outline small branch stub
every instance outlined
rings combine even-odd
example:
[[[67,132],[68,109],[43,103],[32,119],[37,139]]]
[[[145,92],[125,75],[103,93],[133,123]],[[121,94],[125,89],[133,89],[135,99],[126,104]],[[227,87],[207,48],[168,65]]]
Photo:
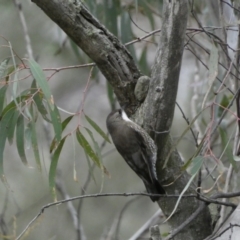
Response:
[[[162,240],[160,233],[159,226],[157,225],[150,227],[150,240]]]
[[[135,96],[139,102],[143,102],[145,99],[147,95],[149,87],[150,78],[147,76],[141,76],[138,80],[136,85],[134,91]]]

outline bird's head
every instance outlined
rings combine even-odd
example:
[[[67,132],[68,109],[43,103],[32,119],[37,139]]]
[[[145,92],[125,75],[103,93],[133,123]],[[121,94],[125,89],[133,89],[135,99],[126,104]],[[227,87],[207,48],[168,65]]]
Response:
[[[124,110],[120,109],[116,109],[118,110],[115,110],[109,114],[106,121],[108,130],[109,130],[109,132],[113,131],[114,129],[119,127],[123,125],[124,124],[126,123],[124,122],[132,122],[128,117]]]

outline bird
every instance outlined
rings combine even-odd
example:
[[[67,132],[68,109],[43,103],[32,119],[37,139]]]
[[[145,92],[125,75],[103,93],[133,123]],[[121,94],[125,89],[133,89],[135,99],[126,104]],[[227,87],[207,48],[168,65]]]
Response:
[[[130,167],[142,180],[145,186],[148,193],[153,194],[165,194],[165,190],[163,188],[159,183],[156,171],[157,148],[153,140],[145,130],[130,119],[128,117],[126,113],[123,109],[118,109],[111,112],[108,116],[106,121],[107,129],[110,134],[114,144],[117,150],[126,162]],[[154,202],[159,200],[160,196],[150,196],[151,200]]]

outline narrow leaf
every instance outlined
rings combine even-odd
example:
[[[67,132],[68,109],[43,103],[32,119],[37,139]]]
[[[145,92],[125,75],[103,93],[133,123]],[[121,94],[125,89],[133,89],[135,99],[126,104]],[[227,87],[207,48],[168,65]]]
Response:
[[[68,117],[63,121],[61,125],[62,131],[64,131],[64,130],[73,117],[74,116],[70,116]],[[57,143],[56,138],[54,138],[50,146],[50,153],[54,150],[57,145]]]
[[[124,11],[121,15],[121,41],[124,43],[126,43],[132,40],[133,38],[132,25],[132,21],[128,12],[126,11]],[[134,46],[132,45],[127,46],[127,47],[131,54],[134,60],[135,61],[137,62],[136,52]]]
[[[42,94],[38,91],[36,83],[36,80],[34,79],[31,86],[31,91],[33,95],[33,99],[36,105],[38,110],[42,116],[44,120],[48,121],[46,122],[51,122],[48,118],[47,116],[48,112],[43,103],[43,99]]]
[[[67,127],[68,123],[72,120],[73,116],[70,116],[66,118],[62,123],[62,133],[66,127]],[[57,141],[55,137],[52,141],[51,145],[50,146],[50,153],[56,148],[57,144]]]
[[[9,75],[15,71],[15,67],[12,65],[13,66],[9,66],[7,70],[6,77],[6,84],[9,80]]]
[[[6,92],[8,87],[8,85],[4,85],[0,90],[0,116],[1,116],[3,108],[5,97]]]
[[[218,108],[217,116],[220,118],[222,115],[222,114],[225,110],[229,104],[231,99],[232,99],[232,95],[231,97],[228,97],[225,93],[222,97],[221,101],[220,102],[220,106],[222,106]]]
[[[100,148],[98,144],[95,140],[92,132],[87,128],[84,129],[88,132],[88,133],[94,145],[94,148],[96,153],[100,160],[102,160]]]
[[[61,126],[62,124],[62,131],[66,128],[68,124],[71,120],[73,117],[73,115],[68,117],[62,122]]]
[[[61,118],[58,110],[55,104],[53,111],[50,107],[49,111],[50,109],[50,114],[54,130],[55,134],[55,138],[57,143],[60,142],[61,138],[62,131]]]
[[[34,117],[32,117],[32,119],[30,123],[29,122],[29,127],[31,130],[31,144],[34,154],[37,166],[40,171],[41,171],[41,162],[38,146],[37,134],[36,129],[36,125],[34,119],[33,119]],[[33,116],[33,105],[31,105],[30,112],[32,115]]]
[[[25,137],[24,122],[24,118],[22,114],[20,114],[17,121],[16,134],[16,142],[18,153],[22,161],[25,165],[29,165],[28,164],[25,152],[25,140],[24,135]]]
[[[30,123],[30,121],[26,126],[24,132],[24,145],[25,143],[24,149],[30,149],[31,147],[31,139],[32,131],[32,127]]]
[[[112,33],[116,36],[118,36],[118,18],[119,10],[121,10],[120,3],[120,1],[118,0],[114,0],[108,1],[110,0],[104,0],[103,2],[104,6],[105,24],[105,25],[111,33]]]
[[[13,141],[15,129],[17,122],[19,114],[19,112],[15,109],[14,113],[10,121],[10,125],[8,129],[8,141],[10,145],[14,142]]]
[[[79,130],[80,129],[77,129],[76,134],[77,139],[79,143],[85,151],[89,157],[93,160],[96,165],[101,168],[101,164],[99,159],[97,155],[95,153],[86,139]]]
[[[0,63],[0,80],[2,78],[6,75],[6,71],[9,60],[9,58],[8,58],[4,60]]]
[[[85,129],[88,133],[93,142],[95,151],[97,156],[98,156],[99,160],[100,160],[101,168],[108,177],[110,177],[110,175],[106,168],[104,167],[102,163],[102,159],[101,150],[98,144],[95,140],[93,136],[93,134],[89,129],[85,128]]]
[[[54,107],[53,97],[51,93],[50,89],[48,85],[48,83],[43,71],[37,62],[36,62],[32,59],[29,60],[30,70],[33,76],[36,80],[39,86],[42,90],[44,94],[49,106],[52,111],[54,111],[55,105]]]
[[[60,142],[52,157],[51,166],[50,164],[49,179],[49,186],[54,198],[55,199],[56,199],[55,182],[56,171],[59,158],[61,152],[65,141],[67,136],[65,136]]]
[[[14,108],[10,109],[9,109],[3,117],[0,122],[0,155],[0,176],[3,181],[4,179],[3,162],[3,154],[7,137],[8,127],[9,129],[9,124],[15,110]]]
[[[194,158],[192,162],[192,167],[190,171],[190,175],[191,174],[195,176],[198,172],[200,170],[205,158],[201,156],[198,156]]]
[[[18,107],[21,108],[19,107],[21,106],[16,106],[16,103],[19,104],[21,102],[22,102],[30,97],[29,95],[22,95],[16,98],[16,102],[14,100],[9,103],[2,111],[2,115],[0,116],[4,116],[4,114],[12,108],[16,108],[15,109]]]
[[[146,44],[143,49],[142,52],[142,53],[139,60],[139,65],[141,69],[142,72],[147,76],[151,75],[150,74],[150,69],[148,64],[147,55],[148,45]]]
[[[108,137],[103,131],[91,118],[86,115],[85,116],[86,119],[92,127],[100,134],[103,138],[104,139],[108,142],[111,143],[111,142]]]
[[[221,158],[224,154],[225,153],[227,157],[228,161],[229,160],[233,167],[236,172],[237,170],[237,166],[235,161],[234,158],[232,150],[230,144],[231,138],[232,140],[231,136],[229,137],[228,138],[227,131],[221,127],[219,127],[219,132],[220,134],[222,147],[223,151],[220,158],[221,160]],[[235,132],[232,132],[232,136],[233,134]]]

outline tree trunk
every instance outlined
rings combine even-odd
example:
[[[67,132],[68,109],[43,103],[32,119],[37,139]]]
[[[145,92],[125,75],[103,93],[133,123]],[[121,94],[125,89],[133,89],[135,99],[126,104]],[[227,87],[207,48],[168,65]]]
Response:
[[[187,184],[190,178],[189,175],[181,170],[182,161],[177,151],[173,151],[170,157],[166,168],[162,168],[164,162],[166,158],[173,146],[169,132],[162,134],[158,133],[170,129],[172,122],[177,92],[179,75],[184,43],[188,12],[187,0],[165,0],[164,3],[163,25],[158,49],[152,73],[148,95],[143,105],[136,98],[134,94],[134,88],[138,79],[141,75],[134,62],[132,57],[123,44],[114,36],[94,17],[89,12],[82,2],[78,0],[73,1],[59,0],[50,1],[48,0],[31,0],[36,4],[56,23],[63,29],[66,33],[95,63],[112,86],[121,106],[126,105],[128,114],[130,115],[135,114],[135,120],[144,117],[144,127],[154,138],[158,148],[158,175],[161,182],[169,187],[165,187],[167,194],[173,194],[180,193]],[[211,234],[211,217],[207,206],[203,203],[194,198],[182,198],[177,210],[168,222],[172,225],[173,233],[179,232],[176,239],[188,239],[201,240]],[[164,197],[158,203],[165,215],[168,216],[173,210],[177,200],[176,198]],[[194,189],[191,185],[187,193],[195,193]]]

